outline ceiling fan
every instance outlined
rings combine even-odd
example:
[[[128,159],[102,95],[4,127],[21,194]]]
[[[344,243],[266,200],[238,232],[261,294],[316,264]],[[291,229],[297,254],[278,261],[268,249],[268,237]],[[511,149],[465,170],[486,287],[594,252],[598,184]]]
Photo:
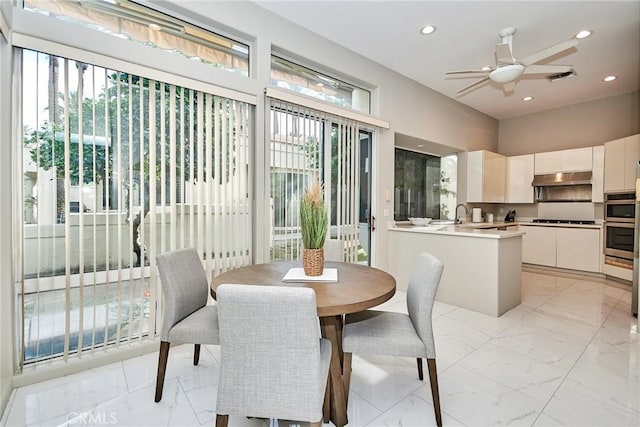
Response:
[[[512,52],[512,40],[517,28],[507,27],[500,31],[499,35],[503,42],[495,45],[496,67],[485,67],[475,70],[463,70],[446,72],[447,75],[469,75],[469,77],[486,76],[457,91],[459,93],[466,91],[490,80],[503,85],[503,91],[507,93],[512,92],[515,87],[516,79],[523,74],[538,74],[545,75],[572,72],[572,66],[560,65],[536,65],[540,62],[550,57],[578,45],[578,40],[573,39],[556,44],[519,59],[514,58]]]

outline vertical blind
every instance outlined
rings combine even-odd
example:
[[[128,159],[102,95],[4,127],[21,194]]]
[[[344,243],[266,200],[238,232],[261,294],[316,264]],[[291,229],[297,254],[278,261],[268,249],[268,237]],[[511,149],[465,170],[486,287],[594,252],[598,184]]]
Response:
[[[360,244],[358,235],[360,194],[360,165],[359,122],[273,98],[267,97],[267,108],[270,144],[270,241],[270,260],[298,260],[301,256],[302,246],[299,219],[299,206],[302,195],[311,182],[318,179],[324,186],[324,197],[330,224],[327,238],[339,240],[343,250],[343,261],[356,262]]]
[[[223,271],[251,263],[252,187],[250,137],[250,105],[244,102],[43,53],[23,50],[22,60],[23,150],[23,229],[21,271],[22,363],[34,363],[55,357],[75,357],[111,345],[117,346],[155,336],[160,324],[161,289],[155,263],[156,254],[184,247],[196,247],[209,278]]]

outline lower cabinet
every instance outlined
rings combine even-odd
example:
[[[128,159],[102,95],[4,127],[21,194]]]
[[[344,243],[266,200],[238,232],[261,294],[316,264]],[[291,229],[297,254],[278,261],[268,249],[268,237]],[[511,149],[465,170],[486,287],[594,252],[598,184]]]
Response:
[[[557,251],[557,267],[579,270],[594,272],[600,272],[600,255],[602,252],[602,246],[600,242],[600,237],[601,233],[599,229],[561,228],[557,228],[556,253]]]
[[[522,261],[526,263],[584,271],[591,272],[601,272],[601,257],[602,249],[600,229],[535,226],[519,225],[520,230],[526,233],[523,237]]]
[[[522,239],[523,240],[522,261],[526,263],[548,266],[556,266],[556,229],[552,227],[536,226],[528,226],[520,225],[520,230],[526,232]]]

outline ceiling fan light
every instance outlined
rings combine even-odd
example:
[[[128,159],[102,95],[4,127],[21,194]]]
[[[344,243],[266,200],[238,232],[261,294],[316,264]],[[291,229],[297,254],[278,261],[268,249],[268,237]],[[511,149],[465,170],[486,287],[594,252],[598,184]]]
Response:
[[[432,25],[425,25],[420,31],[420,33],[424,35],[428,35],[433,33],[436,31],[436,27]]]
[[[512,81],[519,77],[523,72],[525,68],[522,64],[513,64],[500,67],[490,73],[489,76],[491,80],[497,83],[507,83]]]
[[[589,37],[592,33],[592,31],[590,30],[583,30],[579,32],[575,35],[576,40],[577,39],[581,39]]]

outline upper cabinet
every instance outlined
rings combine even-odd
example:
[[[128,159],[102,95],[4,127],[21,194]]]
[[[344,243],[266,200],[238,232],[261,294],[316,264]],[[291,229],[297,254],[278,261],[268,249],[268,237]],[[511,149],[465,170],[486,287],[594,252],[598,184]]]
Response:
[[[534,176],[534,154],[514,156],[506,158],[506,186],[505,203],[534,203],[534,194],[532,184]]]
[[[467,158],[467,202],[476,203],[501,203],[505,201],[505,179],[506,157],[501,155],[484,150],[469,152]]]
[[[593,166],[593,158],[592,147],[540,153],[535,153],[535,174],[547,174],[561,172],[588,171],[592,170]]]
[[[604,146],[595,146],[593,149],[593,163],[592,186],[592,202],[597,203],[605,202],[604,201]]]
[[[560,151],[556,151],[552,152],[544,152],[535,154],[535,174],[543,174],[554,173],[560,171],[562,167],[562,156]]]
[[[640,134],[604,143],[604,192],[635,191],[636,171],[637,162],[640,161]]]
[[[562,172],[585,171],[589,171],[593,169],[593,151],[592,147],[587,147],[583,148],[566,150],[561,151],[562,155]]]

